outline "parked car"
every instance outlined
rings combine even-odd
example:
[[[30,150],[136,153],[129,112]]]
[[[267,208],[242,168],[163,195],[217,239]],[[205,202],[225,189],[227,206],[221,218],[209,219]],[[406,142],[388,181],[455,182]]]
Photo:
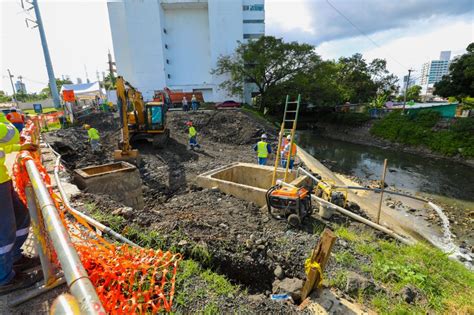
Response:
[[[217,103],[215,106],[216,109],[227,108],[237,108],[241,107],[241,103],[236,102],[232,100],[228,100],[220,103]]]

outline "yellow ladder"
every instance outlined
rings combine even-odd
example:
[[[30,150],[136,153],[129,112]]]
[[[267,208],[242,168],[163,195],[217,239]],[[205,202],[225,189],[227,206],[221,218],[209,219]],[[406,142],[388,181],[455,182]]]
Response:
[[[291,149],[293,145],[294,141],[294,137],[296,128],[300,105],[301,99],[301,95],[299,94],[296,101],[289,101],[289,95],[286,96],[285,106],[283,119],[280,130],[278,143],[277,154],[276,154],[272,180],[272,186],[276,185],[277,175],[277,171],[280,160],[281,152],[282,138],[289,134],[291,138],[289,157],[291,157]],[[284,177],[283,181],[286,182],[288,174],[290,164],[288,159],[285,170]]]

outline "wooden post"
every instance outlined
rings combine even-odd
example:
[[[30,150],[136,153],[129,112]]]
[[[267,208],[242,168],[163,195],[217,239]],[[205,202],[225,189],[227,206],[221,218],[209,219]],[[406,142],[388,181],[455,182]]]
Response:
[[[330,229],[326,228],[323,232],[319,241],[313,251],[310,259],[311,263],[316,262],[321,266],[321,272],[323,272],[330,255],[333,246],[337,238],[336,236]],[[322,278],[322,274],[320,274],[318,269],[314,268],[311,268],[308,274],[305,282],[301,292],[301,301],[304,301],[310,294],[313,290],[315,285],[320,282]]]
[[[379,224],[380,218],[381,210],[383,199],[384,190],[385,186],[385,179],[387,167],[387,159],[385,159],[384,162],[383,170],[382,174],[381,185],[380,198],[377,216],[377,219],[376,223]]]

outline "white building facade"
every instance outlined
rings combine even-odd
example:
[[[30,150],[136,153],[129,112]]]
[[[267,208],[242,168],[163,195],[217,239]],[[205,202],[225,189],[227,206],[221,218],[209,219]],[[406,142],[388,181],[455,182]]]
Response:
[[[240,100],[234,96],[230,96],[218,86],[227,78],[211,74],[211,70],[215,68],[219,57],[233,54],[239,42],[243,42],[263,36],[265,31],[264,0],[132,0],[108,1],[108,8],[117,72],[135,87],[143,93],[145,100],[151,100],[155,90],[161,90],[165,87],[186,92],[202,92],[205,101],[217,102],[229,99]],[[252,86],[245,86],[245,101],[252,92]]]
[[[420,80],[421,86],[426,86],[430,85],[431,86],[440,81],[444,75],[448,75],[449,71],[451,51],[441,51],[439,60],[433,60],[430,62],[424,63],[421,70],[421,75]]]

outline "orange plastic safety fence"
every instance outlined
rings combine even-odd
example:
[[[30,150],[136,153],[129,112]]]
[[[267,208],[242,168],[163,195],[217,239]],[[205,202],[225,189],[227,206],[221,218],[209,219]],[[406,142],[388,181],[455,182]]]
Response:
[[[51,179],[41,161],[39,154],[22,151],[18,156],[13,169],[15,188],[21,199],[25,201],[25,187],[30,183],[24,164],[28,160],[34,161],[53,200],[65,225],[68,229],[73,245],[77,251],[88,274],[106,311],[111,314],[133,314],[156,313],[171,310],[175,287],[176,274],[181,255],[166,251],[138,248],[127,245],[117,246],[105,240],[89,226],[87,222],[70,211],[62,201],[59,195],[55,193],[51,184]],[[29,121],[21,135],[22,143],[39,143],[38,123],[34,121]],[[43,226],[39,234],[40,243],[44,246],[53,247]],[[54,250],[50,250],[53,254],[50,258],[52,262],[59,266]],[[64,214],[67,212],[71,215],[72,219]]]

